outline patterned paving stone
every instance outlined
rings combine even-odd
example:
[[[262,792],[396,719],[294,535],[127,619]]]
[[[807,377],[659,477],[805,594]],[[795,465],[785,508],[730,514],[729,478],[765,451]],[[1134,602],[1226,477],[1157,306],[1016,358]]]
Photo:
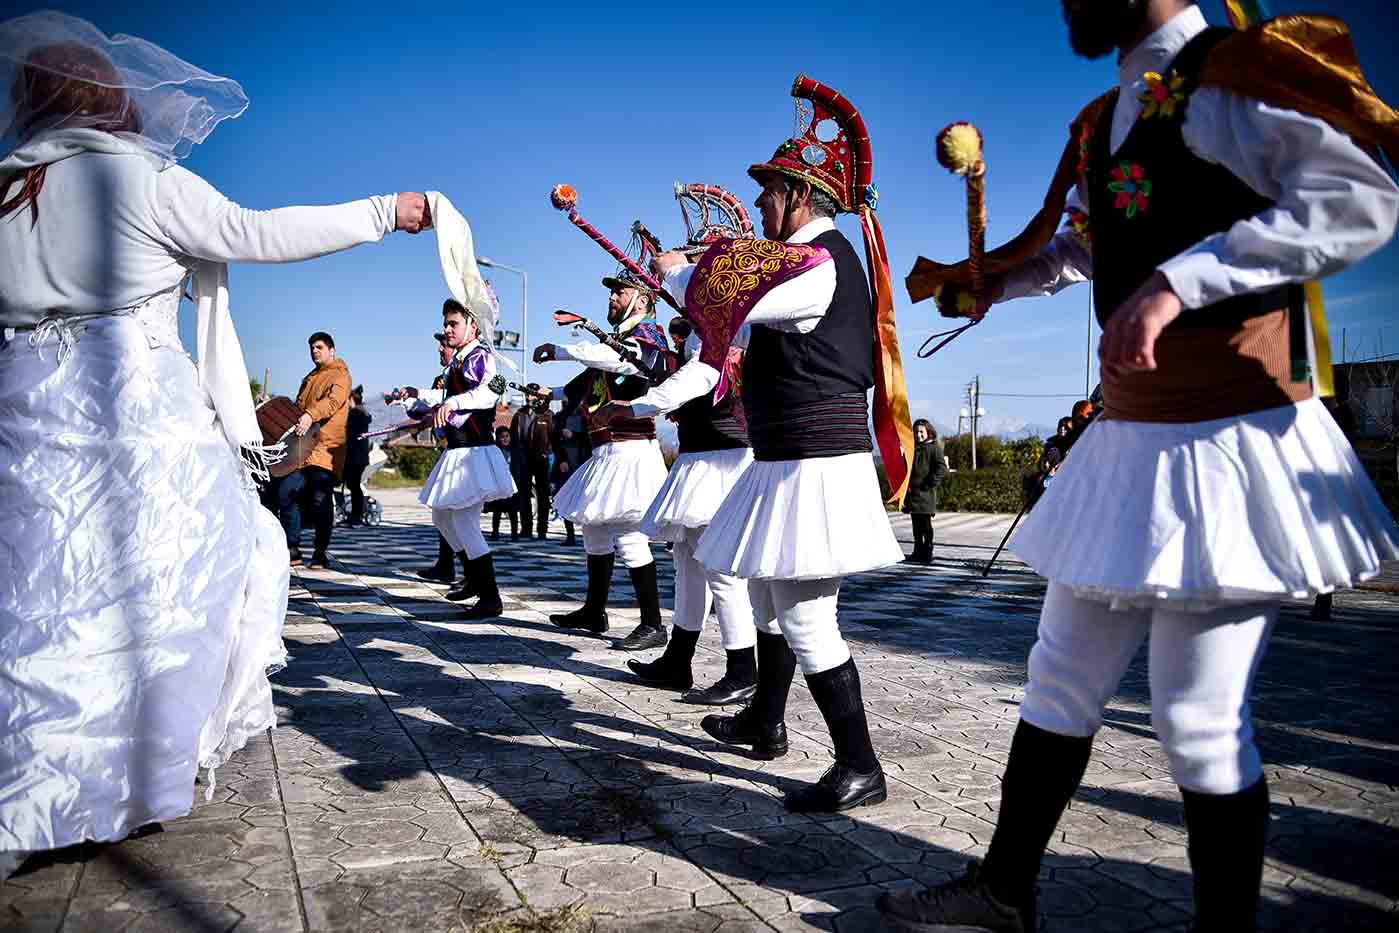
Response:
[[[846,581],[840,599],[846,634],[861,670],[873,741],[891,780],[889,802],[843,815],[796,815],[782,808],[782,792],[819,776],[831,764],[830,736],[800,677],[789,700],[790,753],[765,763],[712,741],[698,726],[708,710],[636,682],[612,645],[637,619],[636,601],[619,573],[609,609],[615,630],[601,639],[555,628],[546,614],[578,605],[585,576],[583,554],[554,540],[500,543],[496,565],[508,608],[500,619],[473,621],[412,573],[436,556],[435,536],[421,508],[389,495],[379,528],[336,532],[333,569],[295,575],[285,633],[291,663],[274,680],[281,728],[256,740],[219,771],[211,793],[200,783],[190,815],[136,839],[36,857],[0,888],[0,928],[22,930],[471,930],[489,919],[520,925],[568,919],[578,931],[875,930],[874,900],[883,889],[947,881],[984,852],[995,825],[1000,776],[1017,718],[1043,583],[1012,565],[986,579],[953,558],[929,568],[891,568]],[[1393,930],[1399,911],[1399,748],[1399,597],[1371,591],[1338,595],[1333,624],[1310,623],[1304,606],[1286,606],[1259,677],[1254,706],[1273,799],[1261,921],[1265,930]],[[1058,827],[1040,873],[1045,931],[1185,931],[1191,919],[1191,887],[1180,799],[1152,729],[1144,653],[1134,660],[1110,705],[1082,786]],[[702,636],[694,662],[697,683],[718,679],[725,657],[712,629]],[[670,562],[655,548],[663,602],[674,600]]]

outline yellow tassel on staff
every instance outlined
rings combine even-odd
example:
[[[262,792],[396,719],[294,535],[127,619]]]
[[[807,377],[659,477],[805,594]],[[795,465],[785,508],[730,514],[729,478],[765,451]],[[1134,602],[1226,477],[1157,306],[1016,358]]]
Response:
[[[1319,281],[1309,281],[1304,284],[1304,292],[1311,328],[1315,360],[1314,379],[1317,394],[1322,397],[1333,397],[1335,393],[1333,361],[1326,317],[1323,291]]]

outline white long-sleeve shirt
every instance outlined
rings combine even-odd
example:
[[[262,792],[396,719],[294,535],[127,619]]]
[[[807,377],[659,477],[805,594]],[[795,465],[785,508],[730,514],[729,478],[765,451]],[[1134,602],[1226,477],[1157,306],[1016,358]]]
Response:
[[[1212,87],[1200,87],[1191,95],[1181,137],[1196,156],[1225,167],[1274,206],[1200,242],[1158,266],[1186,308],[1199,308],[1239,295],[1329,275],[1368,256],[1392,238],[1399,215],[1399,186],[1347,136],[1321,120]],[[1149,36],[1119,62],[1120,91],[1112,116],[1110,147],[1114,153],[1123,145],[1141,112],[1145,72],[1163,73],[1186,44],[1208,26],[1198,6],[1190,6]],[[1092,253],[1073,232],[1060,232],[1042,252],[1008,274],[1002,300],[1053,293],[1092,276]],[[1089,203],[1080,179],[1075,205]]]
[[[687,360],[674,374],[631,403],[632,410],[639,418],[672,412],[693,399],[713,392],[719,381],[720,373],[713,367],[701,361],[702,341],[697,333],[692,333],[685,345]],[[733,347],[746,348],[751,332],[746,321],[739,329],[731,343]]]
[[[231,202],[200,177],[176,165],[158,172],[148,157],[87,152],[49,164],[39,201],[39,221],[32,226],[28,206],[0,220],[0,327],[32,326],[47,316],[103,312],[137,305],[154,295],[178,287],[196,260],[271,263],[309,259],[380,239],[395,228],[396,195],[387,195],[331,206],[252,211]]]

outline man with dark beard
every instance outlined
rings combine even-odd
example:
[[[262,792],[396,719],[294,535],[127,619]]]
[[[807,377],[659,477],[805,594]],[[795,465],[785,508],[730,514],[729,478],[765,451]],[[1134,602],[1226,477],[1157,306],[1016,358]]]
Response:
[[[1042,213],[1019,238],[986,256],[986,287],[967,300],[968,265],[940,266],[922,259],[909,278],[910,295],[981,316],[988,301],[1051,293],[1091,277],[1103,332],[1100,346],[1105,413],[1078,441],[1072,459],[1047,488],[1015,541],[1016,552],[1049,581],[989,851],[962,879],[928,890],[885,894],[878,906],[893,927],[907,931],[1035,930],[1036,885],[1044,852],[1087,766],[1104,707],[1138,649],[1149,635],[1152,720],[1182,794],[1194,884],[1195,932],[1255,930],[1270,801],[1247,703],[1282,598],[1326,593],[1376,574],[1381,560],[1399,557],[1399,531],[1294,360],[1306,323],[1293,317],[1304,282],[1342,269],[1384,245],[1395,229],[1399,190],[1361,145],[1399,150],[1399,117],[1370,91],[1354,60],[1341,22],[1317,17],[1290,17],[1237,33],[1211,28],[1188,0],[1065,0],[1074,50],[1092,58],[1120,48],[1120,86],[1082,112]],[[1086,214],[1086,232],[1052,233],[1072,185]]]

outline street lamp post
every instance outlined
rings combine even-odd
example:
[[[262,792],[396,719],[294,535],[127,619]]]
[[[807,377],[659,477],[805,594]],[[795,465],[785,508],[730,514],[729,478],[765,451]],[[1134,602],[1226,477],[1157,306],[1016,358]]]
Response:
[[[524,269],[500,263],[483,256],[478,256],[476,261],[479,265],[518,274],[522,280],[522,324],[521,328],[522,354],[521,378],[523,384],[528,384],[528,367],[530,360],[528,336],[528,278],[527,273]]]

